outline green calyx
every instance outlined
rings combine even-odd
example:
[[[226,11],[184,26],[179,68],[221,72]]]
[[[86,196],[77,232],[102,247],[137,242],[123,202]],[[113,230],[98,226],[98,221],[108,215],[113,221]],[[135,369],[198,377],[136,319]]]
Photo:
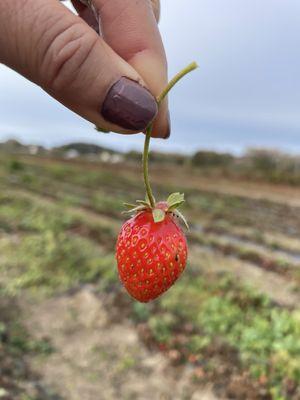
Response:
[[[184,196],[183,192],[182,194],[178,192],[179,193],[173,193],[168,197],[167,202],[169,211],[173,211],[174,210],[184,203],[185,199],[184,200]]]
[[[157,223],[162,222],[168,214],[176,217],[180,219],[185,225],[189,229],[188,223],[185,218],[182,214],[178,209],[185,201],[183,193],[172,193],[168,198],[166,202],[156,203],[154,198],[154,206],[152,206],[149,199],[147,194],[145,200],[137,200],[136,204],[124,203],[124,206],[128,209],[123,213],[128,214],[134,214],[146,211],[151,211],[152,213],[154,222]]]
[[[137,200],[136,204],[130,204],[126,203],[124,204],[129,210],[125,212],[133,213],[137,213],[148,210],[152,210],[153,219],[155,223],[163,222],[167,214],[171,214],[182,220],[188,229],[187,222],[183,215],[177,210],[184,202],[184,194],[178,193],[172,193],[168,198],[166,202],[166,208],[162,207],[162,203],[156,203],[151,187],[149,177],[149,149],[153,126],[151,124],[147,127],[146,131],[143,155],[143,169],[144,181],[146,192],[146,196],[145,200]],[[193,62],[177,74],[168,84],[162,92],[157,98],[157,103],[159,107],[162,102],[170,91],[175,85],[180,80],[186,75],[197,68],[197,64]]]
[[[157,223],[164,221],[166,214],[166,212],[164,210],[157,208],[155,209],[153,209],[152,212],[154,222]]]

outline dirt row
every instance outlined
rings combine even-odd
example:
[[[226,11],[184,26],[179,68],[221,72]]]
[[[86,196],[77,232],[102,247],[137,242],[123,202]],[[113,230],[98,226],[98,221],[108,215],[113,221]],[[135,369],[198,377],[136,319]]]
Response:
[[[226,271],[234,275],[238,280],[244,284],[253,286],[261,293],[267,294],[271,300],[280,305],[290,307],[297,307],[300,303],[300,294],[297,284],[287,276],[282,276],[276,272],[262,268],[254,263],[239,259],[233,254],[224,255],[222,253],[204,246],[193,244],[190,248],[190,260],[205,266],[209,265],[209,268],[214,271]],[[80,207],[68,206],[69,212],[88,221],[112,228],[117,233],[120,226],[120,221],[114,218],[91,211]],[[31,199],[39,204],[56,204],[55,200],[51,198],[23,190],[15,190],[11,193]],[[93,232],[81,229],[77,229],[75,233],[86,235],[93,239]]]
[[[50,338],[55,351],[46,359],[42,357],[33,357],[29,360],[32,371],[39,374],[41,380],[47,387],[51,387],[62,399],[75,400],[113,400],[117,399],[148,400],[223,400],[215,396],[209,384],[205,387],[193,383],[194,370],[188,366],[172,367],[169,359],[159,352],[149,350],[140,339],[135,326],[127,319],[120,318],[120,310],[115,308],[113,301],[113,296],[95,294],[93,286],[86,286],[71,294],[66,294],[43,301],[38,304],[28,301],[23,303],[24,321],[28,330],[34,338],[41,339]]]

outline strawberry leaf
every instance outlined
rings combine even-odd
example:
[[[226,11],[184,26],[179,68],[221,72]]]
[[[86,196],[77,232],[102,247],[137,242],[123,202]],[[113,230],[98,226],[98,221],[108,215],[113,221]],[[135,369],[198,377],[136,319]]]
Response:
[[[155,223],[157,223],[162,222],[165,218],[165,212],[163,210],[159,209],[154,209],[152,212],[153,218]]]
[[[137,206],[129,210],[124,211],[121,213],[126,214],[130,214],[138,212],[143,211],[147,208],[146,207],[142,205],[138,205],[140,206]]]
[[[179,210],[174,210],[173,212],[184,224],[189,231],[189,226],[187,221],[185,217],[183,215]]]
[[[128,203],[123,203],[124,207],[125,207],[130,210],[131,209],[138,207],[134,204]]]
[[[141,200],[137,200],[135,201],[139,204],[145,205],[143,206],[151,208],[150,202],[149,204],[147,201]]]
[[[169,211],[172,211],[178,207],[185,201],[184,198],[184,194],[178,193],[172,193],[168,198],[167,200],[168,208]]]

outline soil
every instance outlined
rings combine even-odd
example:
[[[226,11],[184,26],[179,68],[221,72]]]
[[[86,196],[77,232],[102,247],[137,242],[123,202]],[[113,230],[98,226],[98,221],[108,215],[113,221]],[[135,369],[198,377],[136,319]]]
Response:
[[[29,361],[33,373],[38,374],[44,385],[53,389],[62,399],[75,400],[110,400],[114,399],[165,400],[209,400],[224,399],[215,395],[210,385],[201,385],[193,383],[194,370],[190,365],[174,367],[166,356],[160,352],[150,350],[140,339],[135,326],[127,319],[115,318],[116,312],[113,303],[113,297],[100,295],[94,292],[93,286],[85,286],[78,291],[42,301],[38,304],[31,300],[23,301],[24,321],[25,325],[31,335],[37,339],[50,339],[55,352],[46,358],[42,357],[31,357]]]

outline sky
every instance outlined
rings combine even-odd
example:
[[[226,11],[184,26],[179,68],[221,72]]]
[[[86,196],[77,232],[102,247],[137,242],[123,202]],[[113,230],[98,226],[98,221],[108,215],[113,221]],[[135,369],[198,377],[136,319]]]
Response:
[[[228,151],[238,154],[250,147],[274,148],[300,155],[300,0],[188,0],[162,0],[162,15],[160,28],[168,57],[170,77],[191,61],[198,61],[199,69],[179,84],[170,95],[170,108],[172,120],[172,135],[168,141],[153,140],[151,146],[157,150],[186,152],[191,153],[201,148],[222,151]],[[122,136],[115,134],[100,134],[95,131],[92,124],[83,120],[51,98],[39,88],[4,66],[0,64],[0,141],[12,136],[26,143],[35,143],[50,146],[76,141],[91,142],[121,150],[142,149],[143,135]]]

